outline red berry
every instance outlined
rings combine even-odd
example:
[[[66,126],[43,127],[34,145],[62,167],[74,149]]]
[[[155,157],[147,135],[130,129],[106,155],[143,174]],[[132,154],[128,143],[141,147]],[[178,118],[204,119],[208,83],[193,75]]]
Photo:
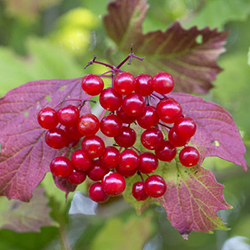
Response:
[[[148,149],[153,150],[159,147],[161,143],[162,143],[164,138],[162,133],[159,129],[155,128],[151,128],[144,131],[141,136],[141,141],[143,146]]]
[[[181,147],[186,145],[189,141],[190,140],[182,137],[178,134],[176,132],[174,128],[174,127],[170,129],[168,135],[168,139],[172,145],[174,145],[176,147]]]
[[[73,171],[73,167],[71,161],[67,158],[63,156],[60,156],[55,158],[51,161],[50,166],[51,173],[55,176],[62,177],[66,177],[70,175]]]
[[[65,131],[59,128],[49,129],[45,134],[45,141],[49,147],[56,149],[60,149],[64,147],[68,146],[69,142],[69,139],[66,134]]]
[[[91,186],[89,188],[89,197],[94,201],[100,203],[106,202],[109,198],[109,196],[104,192],[102,184],[99,182],[98,182],[91,184]]]
[[[116,148],[112,146],[108,146],[105,151],[103,155],[100,157],[100,161],[103,167],[110,169],[116,168],[118,164],[119,156],[119,150]]]
[[[46,129],[52,129],[56,127],[59,121],[57,116],[57,112],[53,109],[49,107],[46,107],[39,111],[37,118],[40,125],[42,127]]]
[[[99,137],[94,135],[95,136],[85,137],[82,142],[82,147],[83,151],[87,153],[91,158],[97,158],[101,156],[104,153],[105,149],[105,144],[103,140]]]
[[[167,188],[166,184],[164,180],[161,176],[157,175],[151,175],[145,180],[144,189],[145,193],[149,196],[155,198],[156,198],[160,197],[164,195],[167,189]]]
[[[124,177],[118,173],[114,172],[110,172],[104,176],[102,180],[102,184],[104,192],[109,195],[112,196],[116,196],[120,194],[125,190],[126,184]]]
[[[122,108],[121,106],[117,111],[117,113],[116,113],[118,118],[122,121],[122,123],[128,124],[133,123],[136,119],[136,117],[130,116],[125,113]]]
[[[73,172],[68,176],[65,178],[71,183],[77,185],[85,181],[86,177],[86,173],[84,173],[84,172],[73,169]]]
[[[182,113],[182,108],[180,104],[175,100],[171,98],[167,99],[164,99],[160,101],[157,105],[157,111],[160,119],[165,122],[168,123],[173,123],[175,122],[181,117]]]
[[[143,152],[140,156],[140,163],[138,167],[138,170],[142,173],[148,174],[153,172],[157,169],[158,165],[158,160],[156,156],[156,155],[150,152]]]
[[[152,84],[154,91],[155,91],[160,94],[167,94],[171,92],[173,90],[174,86],[174,80],[171,74],[170,74],[166,72],[160,72],[156,74],[155,74],[152,79]]]
[[[137,117],[135,116],[139,116],[142,112],[145,106],[145,102],[143,97],[140,95],[136,93],[131,93],[124,98],[122,102],[122,108],[127,115]]]
[[[127,72],[120,72],[114,79],[114,83],[113,81],[114,87],[114,88],[117,92],[118,93],[122,95],[126,95],[134,91],[135,87],[134,77],[131,73]]]
[[[157,125],[159,121],[159,119],[156,108],[151,106],[146,106],[141,114],[137,117],[137,121],[138,123],[142,128],[147,129],[153,127]]]
[[[152,77],[150,75],[144,74],[139,74],[135,79],[136,86],[135,89],[135,93],[136,93],[142,96],[148,96],[153,93],[152,81]]]
[[[175,158],[176,154],[176,147],[172,145],[169,141],[164,140],[160,145],[155,151],[155,154],[158,159],[162,161],[166,161],[170,162],[171,161]]]
[[[102,180],[102,179],[109,171],[108,169],[103,167],[100,162],[100,160],[94,160],[92,165],[90,169],[89,169],[87,173],[89,178],[94,181],[98,181]]]
[[[80,117],[77,124],[78,130],[83,136],[92,136],[96,134],[100,127],[99,120],[94,114],[88,113],[89,114],[85,114]]]
[[[179,154],[179,158],[180,162],[183,166],[190,167],[197,165],[199,161],[200,157],[200,155],[197,149],[191,146],[186,146],[181,150]]]
[[[122,123],[122,122],[117,116],[113,114],[109,114],[109,115],[104,116],[100,123],[100,129],[103,134],[109,137],[113,137],[119,135],[121,131]]]
[[[78,131],[77,123],[76,125],[75,123],[75,125],[67,127],[65,127],[65,131],[67,135],[70,139],[77,140],[78,140],[84,136]]]
[[[188,117],[185,117],[178,119],[176,123],[175,121],[174,128],[175,132],[181,137],[184,138],[189,139],[195,134],[196,130],[196,124],[193,119],[192,119]]]
[[[137,153],[132,149],[126,149],[122,151],[119,156],[119,166],[124,169],[127,170],[132,170],[137,168],[139,164],[140,160],[140,159]]]
[[[82,150],[77,150],[72,154],[71,159],[73,166],[76,170],[85,171],[89,170],[91,168],[92,164],[92,159]]]
[[[122,97],[120,94],[116,92],[114,88],[110,87],[105,89],[101,92],[101,93],[99,97],[99,101],[101,106],[105,109],[110,111],[114,111],[118,109],[121,106],[122,102]]]
[[[89,74],[89,75],[84,76],[81,83],[82,89],[88,94],[93,96],[97,95],[101,93],[104,87],[104,83],[102,79],[98,76],[93,74]]]
[[[121,129],[121,133],[117,136],[114,137],[115,142],[120,146],[125,148],[133,146],[136,140],[136,133],[132,128],[123,126]]]
[[[119,164],[116,168],[117,173],[118,173],[125,177],[130,177],[134,175],[137,171],[137,168],[135,168],[131,170],[125,169],[120,167],[120,166]]]
[[[77,122],[79,118],[79,111],[77,107],[72,105],[70,105],[59,109],[57,113],[58,118],[61,124],[65,126],[72,126],[77,123]]]
[[[137,182],[133,184],[132,190],[132,194],[134,198],[138,201],[143,201],[147,199],[148,197],[149,196],[145,193],[144,188],[144,183],[142,182]]]

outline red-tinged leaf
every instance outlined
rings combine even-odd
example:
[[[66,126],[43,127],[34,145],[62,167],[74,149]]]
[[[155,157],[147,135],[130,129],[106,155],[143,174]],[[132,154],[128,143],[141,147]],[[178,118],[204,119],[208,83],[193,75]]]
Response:
[[[221,219],[217,215],[217,211],[222,210],[231,209],[232,207],[225,202],[223,194],[224,185],[218,184],[212,172],[199,166],[188,168],[184,167],[180,164],[176,164],[172,163],[167,169],[164,176],[167,186],[167,190],[164,196],[158,199],[166,211],[168,219],[171,223],[186,240],[190,231],[198,231],[210,233],[215,229],[226,230],[227,229]]]
[[[61,154],[63,150],[55,150],[48,147],[44,140],[44,136],[45,130],[40,127],[37,121],[37,115],[40,109],[46,106],[54,107],[62,101],[66,99],[83,99],[87,98],[81,88],[80,79],[60,80],[57,79],[53,80],[45,80],[30,82],[8,92],[4,97],[0,99],[0,125],[1,129],[0,134],[1,151],[0,158],[0,195],[4,195],[11,199],[19,199],[23,201],[29,201],[32,195],[32,191],[43,179],[45,175],[49,170],[49,163],[54,157]],[[87,102],[82,110],[83,113],[90,112],[90,106]]]
[[[31,198],[30,203],[25,203],[17,200],[9,201],[3,197],[0,200],[1,207],[0,212],[0,229],[8,229],[12,230],[16,232],[41,232],[41,227],[46,226],[57,226],[57,223],[50,217],[50,213],[51,209],[48,205],[49,199],[45,195],[45,189],[39,187],[34,190],[32,200]]]
[[[127,52],[131,44],[133,44],[134,52],[138,55],[147,57],[143,63],[133,60],[133,66],[129,69],[137,74],[141,71],[153,75],[160,71],[167,71],[173,75],[176,83],[175,91],[186,92],[207,93],[209,89],[213,86],[211,82],[215,80],[218,73],[221,72],[221,68],[217,65],[216,61],[218,57],[225,49],[223,48],[228,32],[220,32],[206,28],[199,30],[195,26],[187,30],[182,28],[177,21],[164,32],[160,31],[153,31],[146,34],[142,33],[142,23],[148,7],[145,0],[117,0],[110,3],[108,7],[108,13],[104,18],[104,23],[108,35],[114,40],[121,50]],[[201,42],[197,42],[200,38]]]

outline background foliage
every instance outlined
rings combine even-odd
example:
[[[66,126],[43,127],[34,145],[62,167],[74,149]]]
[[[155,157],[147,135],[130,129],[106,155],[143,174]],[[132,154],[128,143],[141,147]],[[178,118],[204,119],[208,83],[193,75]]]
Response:
[[[68,202],[64,205],[64,194],[59,190],[55,188],[51,176],[47,176],[40,186],[46,190],[46,194],[40,190],[40,196],[47,201],[52,210],[51,218],[42,218],[44,225],[39,233],[30,233],[28,229],[18,233],[11,230],[11,226],[6,226],[6,211],[19,212],[18,208],[24,205],[7,200],[4,196],[0,198],[0,249],[123,249],[183,249],[193,249],[208,250],[221,249],[227,240],[235,236],[241,236],[246,238],[232,238],[249,241],[250,237],[249,227],[250,219],[250,191],[249,173],[244,172],[233,164],[214,158],[207,158],[204,166],[214,172],[218,181],[226,186],[224,193],[227,202],[234,206],[233,210],[223,211],[219,214],[231,229],[230,231],[216,231],[213,235],[193,232],[189,237],[189,241],[184,241],[178,233],[165,218],[165,212],[162,208],[153,206],[145,211],[141,216],[137,216],[134,210],[121,200],[114,200],[91,211],[91,204],[87,198],[77,193],[71,205],[73,195],[69,195]],[[1,0],[0,8],[0,96],[4,95],[9,90],[32,80],[61,78],[66,79],[80,77],[84,74],[92,72],[101,73],[103,68],[94,65],[83,71],[83,67],[96,53],[99,60],[105,61],[111,50],[116,48],[114,44],[107,36],[101,19],[107,12],[107,0],[76,0],[70,1],[64,0],[42,1],[22,0]],[[224,69],[213,83],[215,87],[204,97],[223,106],[232,114],[240,130],[248,151],[250,138],[250,118],[248,114],[250,86],[249,49],[250,33],[248,32],[250,21],[250,4],[248,0],[201,0],[148,0],[149,8],[143,26],[143,32],[161,29],[163,31],[178,19],[185,29],[197,24],[199,28],[210,27],[230,31],[226,46],[227,51],[219,59],[219,66]],[[22,219],[29,221],[30,217],[29,208],[23,208]],[[246,160],[249,165],[249,157],[246,153]],[[81,187],[80,191],[85,192],[85,187]],[[75,214],[76,210],[82,214]],[[79,202],[84,205],[78,206]]]

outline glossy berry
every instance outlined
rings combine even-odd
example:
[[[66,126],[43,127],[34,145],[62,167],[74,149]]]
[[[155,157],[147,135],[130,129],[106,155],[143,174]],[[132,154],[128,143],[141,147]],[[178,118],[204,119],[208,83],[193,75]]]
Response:
[[[125,148],[133,146],[136,140],[136,133],[132,128],[123,126],[121,129],[121,133],[117,136],[114,137],[115,142],[120,146]]]
[[[89,197],[94,201],[100,203],[106,202],[109,198],[109,195],[108,195],[104,192],[102,184],[100,182],[96,182],[96,183],[91,184],[89,188]]]
[[[84,172],[73,169],[73,172],[68,176],[65,178],[71,183],[77,185],[85,181],[86,177],[86,173]]]
[[[150,152],[142,152],[140,156],[140,163],[138,167],[138,170],[142,173],[148,174],[153,172],[157,169],[158,165],[158,160],[155,154],[154,154]]]
[[[98,76],[94,74],[90,74],[85,76],[84,76],[81,83],[82,89],[88,94],[93,96],[97,95],[101,93],[104,87],[104,83],[102,79]]]
[[[171,74],[170,74],[166,72],[159,72],[154,75],[152,79],[152,86],[154,90],[155,91],[160,94],[167,94],[171,92],[173,90],[174,86],[174,80]]]
[[[103,140],[99,137],[94,135],[95,136],[86,137],[83,139],[82,144],[82,150],[88,154],[91,158],[97,158],[101,156],[104,153],[105,149],[105,144]]]
[[[57,115],[59,120],[62,125],[67,126],[72,126],[77,123],[77,122],[79,118],[79,111],[77,107],[72,105],[71,105],[61,108],[57,111]]]
[[[109,171],[108,169],[103,167],[101,164],[99,159],[95,160],[94,160],[92,165],[90,169],[89,169],[87,173],[89,178],[94,181],[98,181],[102,180],[102,179]]]
[[[131,170],[125,169],[120,167],[120,166],[119,164],[116,168],[116,172],[120,174],[125,177],[130,177],[134,175],[137,171],[137,168],[135,168]]]
[[[136,117],[130,116],[125,113],[122,108],[121,106],[117,111],[116,113],[118,118],[122,121],[122,123],[128,124],[133,123],[136,119]]]
[[[148,197],[149,196],[145,193],[144,188],[144,182],[137,182],[133,184],[132,190],[132,194],[134,198],[138,201],[143,201],[147,199]]]
[[[88,113],[89,114],[85,114],[80,117],[77,124],[78,131],[84,136],[92,136],[96,134],[99,129],[100,125],[99,120],[94,114]]]
[[[150,75],[146,74],[139,74],[135,79],[135,85],[136,83],[135,89],[135,93],[136,93],[142,96],[148,96],[153,93],[152,81],[152,77]]]
[[[141,136],[141,142],[144,147],[150,150],[154,150],[158,148],[163,141],[163,135],[161,131],[159,129],[155,128],[151,128],[144,131]]]
[[[101,183],[102,183],[103,189],[105,193],[111,196],[116,196],[120,194],[125,190],[126,184],[124,177],[118,173],[114,172],[110,172],[104,176]]]
[[[113,85],[116,92],[122,95],[126,95],[134,91],[135,87],[135,84],[134,77],[131,73],[127,72],[122,72],[118,74],[114,79]]]
[[[137,117],[137,121],[140,126],[145,129],[147,129],[156,126],[158,124],[159,120],[158,114],[156,108],[151,106],[146,106],[141,114]]]
[[[168,134],[168,139],[171,143],[173,145],[176,147],[181,147],[186,145],[189,141],[190,140],[182,137],[178,134],[176,132],[174,128],[175,127],[171,128]]]
[[[70,160],[67,158],[63,156],[60,156],[55,158],[51,161],[50,166],[51,173],[55,176],[62,177],[66,177],[70,175],[73,171],[73,166]]]
[[[119,158],[119,151],[116,147],[112,146],[107,146],[109,147],[106,147],[104,154],[100,157],[100,161],[102,166],[106,168],[111,169],[116,168],[118,166]]]
[[[82,150],[77,150],[72,154],[71,159],[74,169],[82,171],[86,171],[90,169],[92,165],[92,159]]]
[[[114,111],[118,109],[121,106],[122,102],[122,96],[118,93],[116,92],[114,88],[110,87],[105,89],[101,92],[101,93],[99,97],[99,101],[101,106],[105,109],[109,111]]]
[[[191,146],[186,146],[181,150],[179,154],[179,158],[180,162],[183,166],[190,167],[197,165],[199,161],[200,157],[200,155],[197,149]]]
[[[114,114],[111,114],[104,116],[100,123],[100,129],[103,134],[109,137],[113,137],[119,135],[121,131],[122,125],[122,121]]]
[[[182,115],[182,108],[180,104],[175,100],[171,98],[167,99],[164,99],[160,101],[157,105],[157,111],[160,119],[165,122],[168,123],[173,123],[177,121]]]
[[[172,145],[169,141],[166,140],[165,139],[155,151],[155,154],[158,159],[162,161],[166,161],[170,162],[175,158],[176,154],[176,147]]]
[[[127,170],[132,170],[137,168],[140,162],[140,159],[137,153],[132,149],[126,149],[122,151],[119,156],[119,166],[124,169]]]
[[[52,129],[56,127],[59,122],[57,115],[57,112],[53,109],[49,107],[46,107],[39,111],[38,116],[37,115],[38,122],[42,128],[48,129]]]
[[[69,137],[68,139],[67,135],[63,129],[57,128],[56,128],[48,130],[45,134],[45,141],[49,147],[56,149],[62,149],[64,147],[68,146],[69,142]]]
[[[65,127],[65,131],[67,135],[70,139],[78,140],[84,136],[78,131],[77,123],[76,125],[75,123],[75,125],[67,127]]]
[[[160,197],[164,195],[167,189],[167,188],[166,184],[164,180],[161,176],[157,175],[151,175],[145,180],[144,189],[145,193],[149,196],[155,198],[156,198]]]
[[[143,97],[140,95],[136,93],[131,93],[124,98],[122,102],[122,108],[127,115],[137,117],[135,116],[139,116],[142,112],[145,106],[145,102]]]
[[[178,135],[183,138],[189,139],[195,134],[196,130],[196,124],[193,119],[192,119],[188,117],[184,117],[179,119],[178,119],[176,123],[174,125],[174,129],[177,134]]]

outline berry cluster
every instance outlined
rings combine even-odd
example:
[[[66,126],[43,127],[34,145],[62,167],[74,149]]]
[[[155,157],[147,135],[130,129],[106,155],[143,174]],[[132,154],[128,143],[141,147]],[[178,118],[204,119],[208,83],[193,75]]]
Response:
[[[183,116],[181,105],[175,99],[165,96],[174,89],[174,79],[169,73],[160,72],[152,77],[146,74],[141,74],[135,77],[131,73],[119,71],[112,79],[112,86],[104,89],[104,83],[101,77],[93,74],[84,76],[81,83],[83,91],[91,96],[99,96],[99,101],[104,110],[100,118],[90,113],[81,115],[81,109],[84,104],[84,100],[77,106],[69,105],[56,110],[49,107],[43,108],[38,115],[38,121],[41,127],[46,128],[45,141],[50,147],[56,149],[69,148],[75,145],[81,140],[81,148],[73,152],[70,159],[64,156],[57,157],[51,161],[50,168],[53,175],[67,179],[71,183],[77,185],[83,182],[87,177],[93,181],[89,188],[89,197],[96,202],[105,202],[111,196],[116,196],[122,193],[127,185],[125,179],[137,174],[141,177],[141,181],[133,184],[132,194],[137,201],[144,200],[150,197],[157,198],[162,196],[167,191],[166,183],[162,177],[153,173],[158,167],[158,161],[172,162],[179,150],[179,161],[183,166],[190,167],[197,165],[200,157],[197,149],[187,144],[196,131],[196,125],[193,119]],[[140,137],[141,143],[145,149],[141,153],[134,145],[137,138],[136,130],[131,125],[132,123],[144,130]],[[106,146],[103,137],[113,138],[113,145]],[[157,101],[156,107],[150,104],[152,99]]]

